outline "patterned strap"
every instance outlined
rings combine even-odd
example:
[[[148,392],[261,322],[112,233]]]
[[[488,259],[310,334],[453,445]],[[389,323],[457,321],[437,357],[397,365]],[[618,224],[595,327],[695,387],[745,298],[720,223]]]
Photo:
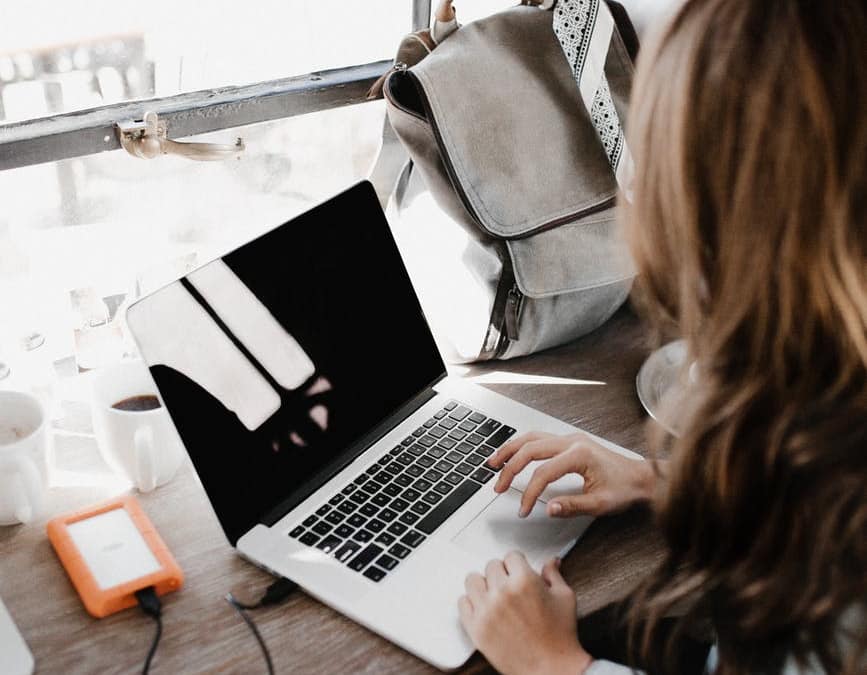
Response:
[[[618,183],[627,198],[631,200],[631,186],[634,173],[633,161],[626,142],[622,124],[614,105],[604,70],[606,60],[615,26],[613,15],[604,0],[559,0],[554,9],[554,30],[575,77],[583,101],[602,142]]]

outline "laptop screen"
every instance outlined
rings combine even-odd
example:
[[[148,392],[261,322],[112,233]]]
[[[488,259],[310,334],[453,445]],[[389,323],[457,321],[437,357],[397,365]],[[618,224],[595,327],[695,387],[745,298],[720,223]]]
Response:
[[[126,317],[158,388],[226,534],[233,544],[268,512],[296,494],[309,491],[311,479],[347,453],[348,448],[446,372],[383,213],[370,184],[362,183],[134,304]]]

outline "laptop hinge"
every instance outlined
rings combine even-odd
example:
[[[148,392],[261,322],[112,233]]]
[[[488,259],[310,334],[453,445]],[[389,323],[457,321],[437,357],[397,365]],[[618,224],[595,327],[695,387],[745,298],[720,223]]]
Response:
[[[301,487],[265,515],[259,522],[269,527],[275,524],[318,489],[411,415],[422,406],[438,394],[433,387],[447,376],[444,373],[413,398],[399,408],[392,414],[353,444],[337,458],[312,477]]]

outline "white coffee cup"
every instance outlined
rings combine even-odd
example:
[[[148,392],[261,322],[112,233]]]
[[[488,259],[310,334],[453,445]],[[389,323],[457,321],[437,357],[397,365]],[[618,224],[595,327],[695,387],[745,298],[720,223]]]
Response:
[[[93,427],[102,457],[112,469],[130,479],[140,492],[148,492],[168,482],[175,475],[185,456],[184,448],[172,422],[158,395],[156,387],[146,366],[141,361],[132,361],[104,368],[96,377],[93,384],[92,407]],[[159,402],[159,407],[146,410],[120,410],[115,405],[133,398],[155,396]]]
[[[0,525],[7,525],[30,522],[41,514],[45,507],[47,484],[46,451],[46,416],[44,408],[36,397],[28,393],[16,391],[0,391]]]

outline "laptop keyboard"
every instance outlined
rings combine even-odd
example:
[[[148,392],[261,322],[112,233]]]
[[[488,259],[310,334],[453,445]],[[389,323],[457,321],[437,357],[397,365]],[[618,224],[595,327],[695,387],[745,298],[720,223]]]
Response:
[[[515,433],[514,429],[454,401],[451,401],[413,433],[344,487],[288,534],[304,544],[322,550],[374,582],[379,582],[418,547],[465,502],[493,477],[494,471],[485,465],[485,460]]]

